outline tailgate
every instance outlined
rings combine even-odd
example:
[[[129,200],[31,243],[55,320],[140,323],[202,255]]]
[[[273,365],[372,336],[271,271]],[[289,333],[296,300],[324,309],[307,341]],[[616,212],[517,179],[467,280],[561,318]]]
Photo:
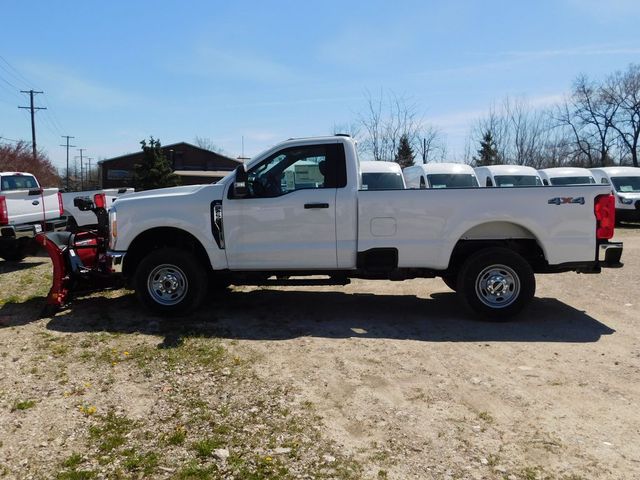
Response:
[[[58,189],[54,188],[39,190],[15,190],[2,193],[6,200],[9,223],[16,225],[40,222],[47,220],[56,219],[60,217],[60,210],[58,200]]]

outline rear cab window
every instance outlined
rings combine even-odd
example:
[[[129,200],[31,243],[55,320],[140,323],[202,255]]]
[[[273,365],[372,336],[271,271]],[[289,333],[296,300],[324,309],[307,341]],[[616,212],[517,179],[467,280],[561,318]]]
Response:
[[[27,190],[39,189],[39,186],[34,176],[28,175],[7,175],[1,177],[0,184],[0,190],[5,191],[18,190],[29,189]]]

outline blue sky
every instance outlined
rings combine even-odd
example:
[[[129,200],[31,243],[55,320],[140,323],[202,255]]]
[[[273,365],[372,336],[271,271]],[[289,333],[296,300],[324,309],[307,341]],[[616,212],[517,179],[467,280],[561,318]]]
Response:
[[[640,59],[640,2],[636,0],[476,1],[261,2],[163,1],[58,2],[9,0],[4,2],[0,37],[0,67],[0,137],[31,140],[28,113],[16,107],[29,101],[13,87],[45,90],[35,103],[49,108],[37,114],[38,146],[45,149],[58,167],[64,164],[63,134],[75,135],[74,144],[87,149],[85,154],[97,160],[137,150],[139,140],[153,134],[165,144],[207,136],[232,156],[240,155],[243,136],[247,156],[289,137],[332,133],[333,125],[353,121],[366,106],[365,93],[385,89],[406,97],[418,105],[425,122],[439,126],[446,135],[451,159],[461,154],[471,122],[506,95],[526,97],[532,105],[544,106],[556,101],[570,89],[572,80],[581,72],[597,79]]]

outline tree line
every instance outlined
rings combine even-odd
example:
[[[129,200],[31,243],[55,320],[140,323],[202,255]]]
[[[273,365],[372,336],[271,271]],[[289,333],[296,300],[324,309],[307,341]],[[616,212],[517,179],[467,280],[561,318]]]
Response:
[[[595,167],[620,164],[638,166],[638,151],[640,136],[640,64],[630,64],[626,70],[614,72],[599,82],[581,74],[574,80],[570,93],[553,105],[539,108],[530,105],[525,98],[506,98],[472,124],[461,160],[472,165],[515,164],[543,168],[563,166]],[[419,115],[418,106],[403,97],[382,91],[376,97],[367,92],[367,105],[353,123],[334,126],[334,133],[349,133],[357,139],[359,151],[366,159],[387,161],[398,161],[403,167],[418,162],[441,161],[448,158],[446,140],[442,130],[435,125],[426,123]]]

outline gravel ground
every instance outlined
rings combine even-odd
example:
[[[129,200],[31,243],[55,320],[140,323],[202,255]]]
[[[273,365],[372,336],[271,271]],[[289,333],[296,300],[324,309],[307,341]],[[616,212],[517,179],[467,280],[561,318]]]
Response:
[[[168,322],[149,317],[125,290],[78,299],[70,309],[51,318],[37,319],[48,286],[50,265],[45,257],[32,257],[17,265],[0,263],[0,475],[12,478],[341,478],[633,479],[640,477],[640,381],[639,299],[637,289],[640,279],[640,228],[618,229],[616,238],[625,242],[624,268],[597,275],[562,274],[539,276],[535,302],[513,323],[496,325],[472,320],[461,308],[459,300],[439,279],[396,282],[356,281],[345,287],[236,288],[213,296],[203,310],[187,320]]]

